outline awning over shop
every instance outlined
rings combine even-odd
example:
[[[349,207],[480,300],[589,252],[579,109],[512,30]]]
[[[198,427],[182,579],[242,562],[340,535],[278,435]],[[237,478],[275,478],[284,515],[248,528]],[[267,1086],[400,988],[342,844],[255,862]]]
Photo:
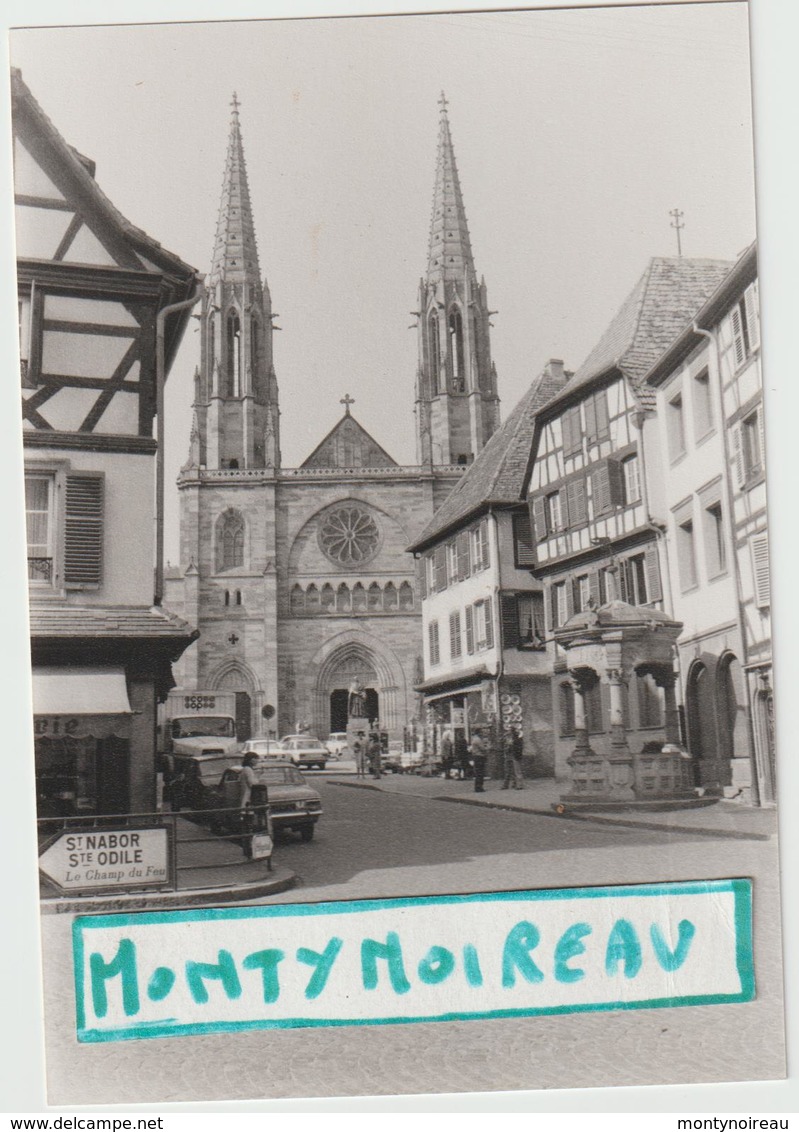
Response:
[[[128,697],[124,669],[115,667],[77,668],[42,667],[33,669],[33,707],[35,716],[84,716],[131,715],[131,709]]]
[[[465,669],[448,677],[430,678],[414,686],[415,691],[425,694],[425,699],[433,699],[428,693],[457,693],[464,692],[480,685],[474,682],[494,678],[483,665]]]
[[[466,685],[452,688],[448,691],[425,695],[425,702],[429,703],[455,697],[461,697],[471,692],[481,692],[482,684],[475,684],[471,683]]]

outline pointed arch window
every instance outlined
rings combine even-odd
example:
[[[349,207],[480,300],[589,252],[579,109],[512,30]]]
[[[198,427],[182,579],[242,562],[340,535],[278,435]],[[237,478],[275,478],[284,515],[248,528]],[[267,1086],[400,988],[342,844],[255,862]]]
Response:
[[[384,589],[384,610],[388,612],[392,612],[396,610],[398,605],[398,596],[396,587],[392,582],[388,582]]]
[[[259,326],[256,318],[252,315],[250,325],[250,356],[253,374],[257,373],[257,364],[260,345],[259,334]]]
[[[452,382],[453,390],[457,392],[464,392],[465,386],[463,328],[462,314],[456,307],[450,311],[448,323],[450,340],[450,354],[452,365]]]
[[[428,344],[430,359],[431,392],[435,393],[439,390],[440,370],[440,344],[439,323],[437,315],[434,310],[428,317]]]
[[[336,608],[337,612],[349,612],[351,608],[351,594],[349,588],[345,583],[341,583],[338,588],[336,596]]]
[[[317,613],[319,610],[320,598],[318,588],[312,583],[307,589],[305,595],[305,605],[307,613]]]
[[[407,582],[403,582],[399,589],[399,608],[402,610],[409,610],[413,609],[414,603],[413,587]]]
[[[208,322],[207,338],[208,364],[209,370],[213,371],[215,356],[215,350],[216,346],[215,339],[215,316],[212,314]]]
[[[302,615],[305,611],[305,596],[302,588],[299,584],[295,584],[290,595],[290,610],[293,615]]]
[[[352,592],[352,608],[353,612],[361,612],[365,611],[367,604],[367,597],[365,589],[361,583],[357,582],[354,586]]]
[[[219,572],[241,568],[244,564],[245,523],[242,515],[237,511],[228,511],[219,520],[217,531],[217,568]]]
[[[335,605],[335,593],[332,586],[326,582],[321,589],[321,608],[323,612],[333,612]]]
[[[382,609],[382,592],[378,582],[373,582],[369,587],[367,597],[367,602],[369,611],[378,611]]]
[[[228,313],[227,324],[227,395],[233,397],[241,397],[241,356],[242,340],[240,320],[236,311],[232,310]]]

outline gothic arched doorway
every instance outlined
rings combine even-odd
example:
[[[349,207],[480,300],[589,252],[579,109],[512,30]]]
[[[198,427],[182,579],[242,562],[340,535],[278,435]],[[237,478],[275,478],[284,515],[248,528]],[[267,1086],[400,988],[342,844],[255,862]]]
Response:
[[[236,734],[239,741],[245,741],[253,735],[253,691],[252,682],[247,675],[239,667],[235,666],[227,669],[214,680],[212,686],[217,690],[222,691],[233,692],[235,696],[235,706]]]
[[[326,666],[325,679],[325,693],[329,707],[329,732],[346,731],[348,720],[348,708],[349,690],[354,681],[359,681],[365,692],[367,716],[370,720],[380,720],[380,704],[377,673],[373,664],[364,649],[351,647],[343,650],[338,657],[334,657],[332,665]]]

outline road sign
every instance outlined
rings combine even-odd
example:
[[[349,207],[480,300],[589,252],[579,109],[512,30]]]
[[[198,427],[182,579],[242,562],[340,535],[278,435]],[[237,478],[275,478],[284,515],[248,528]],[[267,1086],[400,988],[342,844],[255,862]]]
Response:
[[[104,890],[125,891],[138,888],[157,888],[170,884],[168,830],[164,828],[122,829],[65,830],[39,856],[39,871],[60,889],[67,892]]]

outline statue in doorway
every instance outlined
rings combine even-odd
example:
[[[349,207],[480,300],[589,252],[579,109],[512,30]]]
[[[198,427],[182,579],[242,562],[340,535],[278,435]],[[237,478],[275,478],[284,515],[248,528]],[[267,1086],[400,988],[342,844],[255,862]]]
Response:
[[[356,677],[351,684],[349,688],[348,699],[348,717],[351,719],[364,719],[366,716],[366,692],[360,680]]]

